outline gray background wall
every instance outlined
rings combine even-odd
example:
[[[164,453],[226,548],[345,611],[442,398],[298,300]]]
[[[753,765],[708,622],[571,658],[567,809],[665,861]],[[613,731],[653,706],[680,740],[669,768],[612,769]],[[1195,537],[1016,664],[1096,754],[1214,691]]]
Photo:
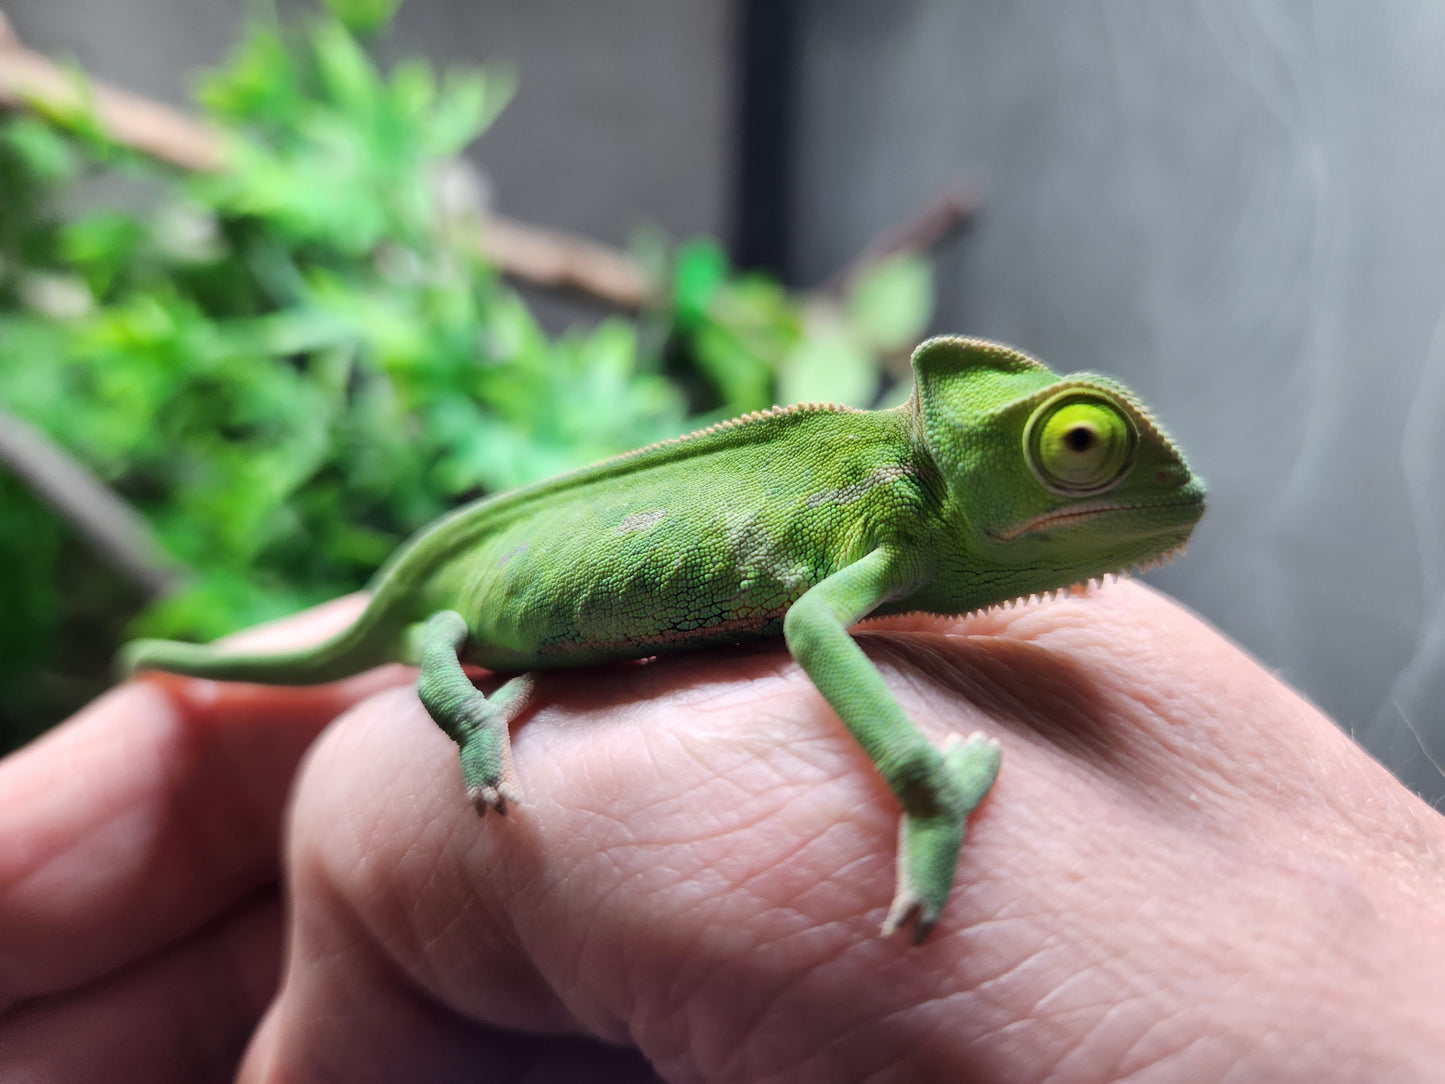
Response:
[[[1064,368],[1100,369],[1120,376],[1147,396],[1211,484],[1211,506],[1186,560],[1151,578],[1225,629],[1314,699],[1429,800],[1445,798],[1445,780],[1430,759],[1445,763],[1445,9],[1437,5],[1313,3],[1260,0],[1013,2],[807,0],[801,61],[800,167],[795,194],[798,270],[805,280],[823,276],[880,225],[896,219],[963,173],[976,180],[986,206],[975,230],[944,264],[942,325],[1012,342]]]
[[[799,0],[792,273],[803,284],[826,276],[876,233],[966,174],[986,200],[978,225],[942,258],[940,328],[1006,339],[1064,368],[1095,368],[1123,377],[1153,404],[1212,484],[1212,504],[1186,560],[1153,577],[1303,689],[1427,799],[1445,799],[1445,706],[1445,174],[1445,7],[1390,2],[1035,0]],[[732,155],[734,7],[724,0],[484,3],[409,0],[396,31],[397,46],[445,59],[507,58],[521,70],[522,92],[480,151],[505,212],[618,242],[646,221],[680,234],[727,227]],[[231,39],[240,5],[233,0],[14,0],[4,6],[25,41],[52,52],[71,52],[98,74],[141,91],[181,100],[185,71],[218,56]]]
[[[476,150],[500,208],[510,215],[621,244],[640,226],[658,225],[677,236],[725,230],[730,172],[733,12],[730,0],[692,0],[678,5],[659,0],[528,0],[516,3],[463,0],[407,0],[382,45],[383,56],[425,55],[440,64],[500,63],[520,74],[519,92]],[[196,71],[217,63],[237,41],[243,12],[265,5],[244,0],[0,0],[0,5],[24,44],[57,57],[72,56],[95,77],[178,105],[186,104]],[[287,0],[281,9],[302,12],[321,8],[321,1]]]

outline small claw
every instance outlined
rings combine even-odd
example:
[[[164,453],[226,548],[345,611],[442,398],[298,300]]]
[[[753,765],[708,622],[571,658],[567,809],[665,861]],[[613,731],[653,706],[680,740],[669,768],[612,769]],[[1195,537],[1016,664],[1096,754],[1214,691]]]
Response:
[[[475,785],[468,789],[468,798],[480,816],[485,816],[490,809],[500,816],[506,817],[509,803],[522,804],[522,793],[517,786],[504,781],[496,786]]]
[[[949,733],[944,737],[940,747],[942,753],[947,754],[954,749],[961,746],[965,749],[972,749],[980,747],[986,747],[996,750],[1002,749],[999,739],[990,736],[983,731],[976,729],[964,737],[955,731]]]
[[[880,927],[880,936],[886,938],[891,936],[914,920],[922,910],[922,901],[914,894],[900,892],[894,899]]]
[[[901,929],[912,925],[912,944],[919,945],[926,939],[937,923],[939,912],[935,909],[929,909],[921,898],[914,893],[901,890],[895,897],[880,928],[880,937],[890,937]]]

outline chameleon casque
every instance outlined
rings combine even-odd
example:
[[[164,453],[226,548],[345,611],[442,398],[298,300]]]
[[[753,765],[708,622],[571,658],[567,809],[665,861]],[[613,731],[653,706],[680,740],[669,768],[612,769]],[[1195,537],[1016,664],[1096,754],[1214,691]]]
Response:
[[[510,755],[509,724],[525,706],[536,671],[657,655],[782,634],[791,653],[874,763],[901,805],[896,891],[882,933],[912,924],[915,941],[933,928],[952,884],[967,817],[989,791],[1000,765],[998,744],[977,734],[936,748],[912,725],[848,629],[865,616],[914,612],[960,615],[1122,571],[1180,551],[1204,509],[1204,486],[1140,403],[1118,383],[1086,373],[1060,378],[1033,359],[1003,346],[957,336],[926,341],[913,353],[914,394],[904,406],[874,412],[815,403],[754,413],[456,510],[410,539],[374,577],[368,606],[352,625],[314,648],[278,654],[248,654],[177,642],[137,640],[122,655],[127,670],[161,670],[215,679],[291,685],[328,682],[394,660],[419,665],[418,692],[430,716],[459,744],[463,780],[476,809],[503,812],[522,796]],[[461,662],[514,676],[488,697],[474,687]]]

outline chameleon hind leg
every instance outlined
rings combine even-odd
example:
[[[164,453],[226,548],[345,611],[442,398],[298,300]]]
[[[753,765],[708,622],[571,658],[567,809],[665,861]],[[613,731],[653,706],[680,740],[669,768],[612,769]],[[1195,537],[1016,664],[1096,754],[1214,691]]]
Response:
[[[513,766],[508,725],[524,710],[534,684],[532,674],[522,674],[509,680],[489,696],[484,696],[472,683],[461,666],[458,655],[468,636],[466,622],[456,611],[435,612],[422,627],[420,638],[420,671],[417,685],[419,696],[430,716],[459,746],[462,772],[469,799],[482,815],[490,808],[505,816],[508,802],[521,802],[522,791]]]

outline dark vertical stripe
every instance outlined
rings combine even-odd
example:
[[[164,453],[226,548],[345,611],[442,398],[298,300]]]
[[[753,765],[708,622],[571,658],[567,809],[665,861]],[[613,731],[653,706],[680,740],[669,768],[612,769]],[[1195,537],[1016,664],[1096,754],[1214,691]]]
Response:
[[[739,267],[766,270],[786,279],[791,268],[791,201],[799,7],[798,0],[739,0],[740,17],[735,188],[733,196],[733,256]]]

